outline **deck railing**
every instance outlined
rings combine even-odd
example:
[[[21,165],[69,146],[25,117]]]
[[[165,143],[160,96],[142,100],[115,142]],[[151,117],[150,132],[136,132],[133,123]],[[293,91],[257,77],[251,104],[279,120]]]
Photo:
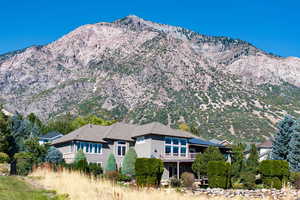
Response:
[[[181,154],[175,153],[177,154],[172,153],[174,154],[165,154],[160,156],[161,158],[170,159],[195,159],[197,154],[200,154],[198,153],[193,153]]]

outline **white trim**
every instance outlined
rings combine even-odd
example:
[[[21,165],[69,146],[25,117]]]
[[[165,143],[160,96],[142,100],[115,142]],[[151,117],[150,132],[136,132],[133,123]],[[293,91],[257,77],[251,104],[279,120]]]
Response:
[[[187,157],[188,155],[188,140],[183,138],[173,137],[165,137],[164,140],[164,156],[181,157]],[[171,147],[171,151],[170,154],[166,154],[166,146],[170,146]],[[181,149],[182,147],[186,148],[186,151],[185,156],[182,156],[181,153]],[[174,155],[173,149],[174,147],[178,147],[178,151],[177,155]],[[166,143],[166,139],[170,139],[171,141],[171,143],[169,144]],[[178,140],[178,144],[174,144],[174,142],[173,142],[175,139]],[[185,145],[183,145],[181,144],[181,140],[184,140],[185,141]]]

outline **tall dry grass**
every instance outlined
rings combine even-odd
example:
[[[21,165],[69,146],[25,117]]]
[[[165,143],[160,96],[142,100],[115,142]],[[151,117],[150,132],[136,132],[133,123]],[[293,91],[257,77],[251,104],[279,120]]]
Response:
[[[58,172],[54,172],[50,170],[44,169],[37,169],[30,175],[37,178],[33,179],[40,185],[47,189],[56,190],[60,194],[69,194],[71,200],[204,200],[208,199],[215,200],[227,200],[231,199],[237,200],[250,199],[249,197],[247,198],[241,196],[233,198],[217,197],[208,197],[205,195],[195,195],[187,193],[179,193],[173,190],[146,189],[142,189],[130,188],[114,184],[106,180],[98,179],[91,179],[77,172],[70,172],[65,170]],[[265,198],[266,200],[271,198]]]

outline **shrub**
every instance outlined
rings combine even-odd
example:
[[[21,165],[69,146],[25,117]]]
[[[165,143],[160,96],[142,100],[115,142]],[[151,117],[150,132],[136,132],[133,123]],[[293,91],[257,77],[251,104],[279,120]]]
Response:
[[[295,187],[293,188],[300,189],[300,172],[292,172],[290,176],[290,180],[291,184]]]
[[[84,153],[82,149],[79,149],[76,154],[75,156],[74,163],[77,163],[81,160],[86,160],[85,154]]]
[[[79,162],[74,163],[75,170],[76,170],[80,171],[84,173],[88,173],[90,172],[89,169],[89,164],[88,164],[86,159],[82,160],[77,161]]]
[[[243,188],[248,189],[255,189],[256,187],[256,174],[252,172],[254,171],[248,171],[250,172],[243,172],[241,175],[242,182],[243,184]]]
[[[182,179],[183,186],[188,187],[192,187],[195,180],[195,177],[193,173],[188,172],[184,172],[181,176],[181,181]]]
[[[111,153],[108,158],[105,168],[105,172],[116,171],[117,171],[116,161],[114,156],[115,155]]]
[[[267,178],[263,178],[263,182],[264,186],[267,186],[269,188],[281,189],[282,187],[282,181],[277,177],[265,177]]]
[[[7,163],[9,160],[9,158],[7,154],[2,152],[0,152],[0,163]]]
[[[137,158],[136,161],[135,165],[136,179],[138,185],[141,186],[159,186],[160,184],[161,177],[163,173],[163,163],[160,159],[150,158]]]
[[[125,175],[121,173],[119,173],[118,180],[118,181],[123,182],[130,182],[132,179],[132,177]]]
[[[181,185],[181,180],[176,178],[177,177],[173,177],[170,179],[170,183],[171,187],[180,187]]]
[[[58,164],[63,162],[63,156],[61,152],[57,149],[54,147],[50,147],[47,152],[47,154],[45,160],[47,162],[55,164]]]
[[[214,188],[223,188],[225,189],[229,187],[230,185],[230,164],[225,162],[226,161],[210,161],[208,164],[208,179],[209,187]]]
[[[23,175],[23,176],[27,175],[31,172],[33,163],[32,160],[33,160],[31,154],[27,152],[25,152],[15,153],[14,158],[16,159],[17,165],[16,163],[17,173],[19,175]]]
[[[197,178],[200,178],[201,175],[207,175],[207,170],[208,172],[207,165],[208,167],[208,162],[213,161],[225,161],[225,159],[218,148],[214,147],[208,147],[205,151],[204,153],[196,155],[196,158],[192,165],[192,169],[199,177]]]
[[[90,163],[88,166],[89,172],[90,174],[96,177],[102,174],[103,173],[103,169],[102,168],[99,164],[95,163]]]
[[[132,148],[130,148],[127,152],[123,160],[121,171],[122,174],[125,175],[130,176],[134,176],[135,174],[135,164],[137,156],[137,155],[134,149]]]
[[[270,188],[274,188],[279,189],[282,187],[283,181],[284,183],[287,179],[288,181],[289,173],[289,166],[287,161],[281,160],[265,160],[260,163],[259,170],[262,175],[262,180],[264,185]]]

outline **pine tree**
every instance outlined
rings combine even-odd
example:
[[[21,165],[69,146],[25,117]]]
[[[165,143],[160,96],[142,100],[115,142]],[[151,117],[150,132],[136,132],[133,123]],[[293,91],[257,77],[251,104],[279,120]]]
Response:
[[[257,171],[259,163],[259,157],[257,149],[254,143],[253,145],[252,143],[251,147],[250,154],[246,162],[246,167],[247,171],[248,171],[255,174],[257,173]]]
[[[289,151],[288,158],[289,164],[291,171],[298,172],[300,172],[300,123],[298,120],[293,131],[292,137],[289,143]]]
[[[114,155],[114,154],[111,153],[108,158],[105,168],[105,172],[108,172],[117,171],[116,162]]]
[[[289,143],[291,139],[292,134],[294,130],[295,121],[291,116],[287,115],[288,116],[285,116],[283,120],[280,121],[277,126],[278,130],[278,132],[273,143],[271,155],[271,158],[274,160],[287,160],[287,158],[289,150]]]
[[[241,178],[242,174],[245,169],[245,162],[244,157],[245,145],[240,143],[236,145],[233,145],[232,150],[233,154],[232,155],[232,172],[233,178],[232,176],[233,182],[239,182]]]
[[[125,175],[130,176],[134,176],[135,174],[135,164],[137,156],[137,155],[134,149],[132,148],[130,148],[125,155],[124,159],[123,160],[121,171],[122,174]]]
[[[56,148],[54,147],[50,147],[47,152],[46,159],[45,157],[46,162],[57,164],[61,163],[62,161],[63,163],[63,156],[61,152]]]
[[[208,168],[207,170],[207,168],[208,162],[213,161],[225,161],[225,159],[218,148],[214,147],[208,147],[205,151],[204,153],[200,154],[197,155],[195,160],[192,165],[192,170],[198,175],[198,179],[200,175],[207,175]]]

